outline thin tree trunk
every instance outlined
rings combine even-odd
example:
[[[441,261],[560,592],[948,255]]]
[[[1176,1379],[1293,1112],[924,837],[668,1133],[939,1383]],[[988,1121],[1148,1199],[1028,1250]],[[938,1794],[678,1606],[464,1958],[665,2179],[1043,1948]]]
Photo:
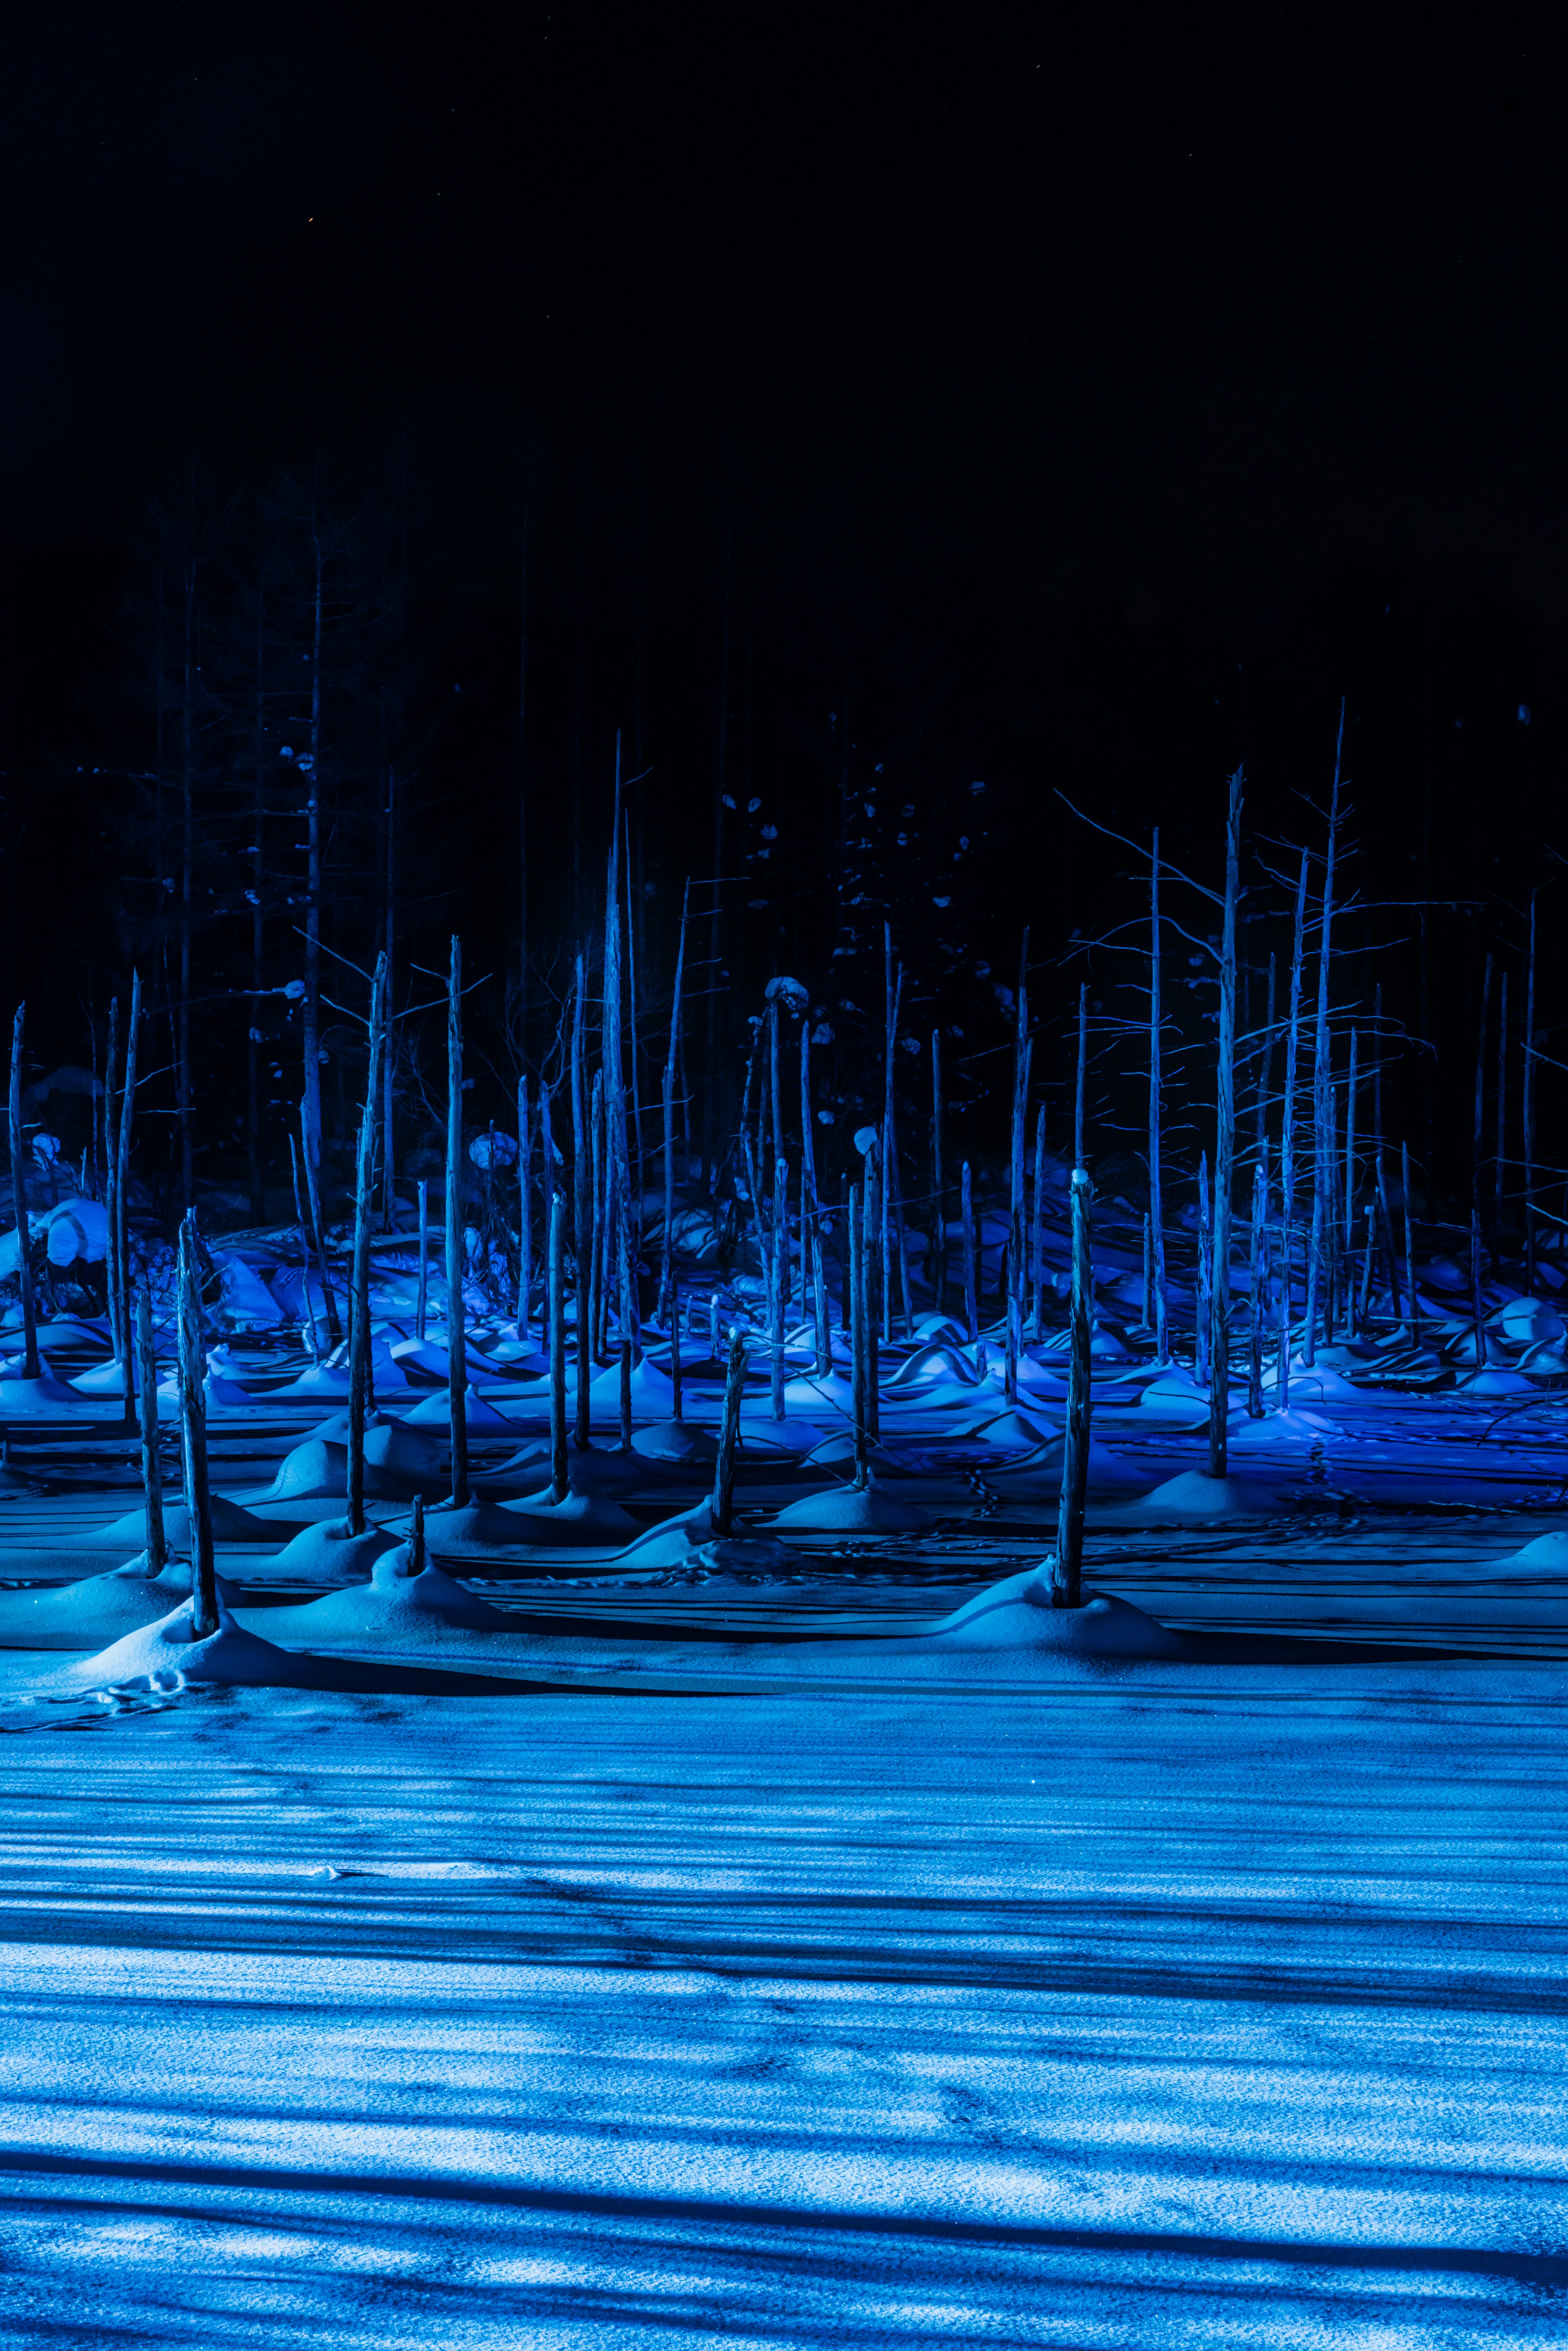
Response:
[[[312,762],[306,805],[308,857],[301,1032],[303,1061],[302,1137],[308,1192],[319,1228],[319,1215],[317,1196],[321,1160],[320,1042],[320,925],[322,893],[322,832],[319,804],[323,750],[322,669],[325,553],[319,531],[313,529],[314,586],[310,748]],[[329,1292],[329,1327],[335,1345],[340,1335]]]
[[[1472,1200],[1479,1202],[1484,1159],[1484,1090],[1485,1057],[1493,964],[1492,954],[1486,956],[1476,1052],[1472,1145]]]
[[[1353,1026],[1350,1038],[1350,1056],[1346,1087],[1346,1116],[1343,1168],[1343,1247],[1348,1266],[1354,1247],[1357,1085],[1358,1033]],[[1345,1282],[1346,1328],[1348,1338],[1355,1335],[1355,1289],[1353,1276]]]
[[[1330,997],[1332,961],[1332,931],[1345,706],[1342,699],[1331,799],[1321,915],[1317,1008],[1313,1061],[1314,1153],[1312,1240],[1309,1258],[1303,1358],[1309,1369],[1314,1364],[1320,1280],[1329,1231],[1328,1209],[1333,1176],[1332,1113],[1330,1097]]]
[[[1265,1249],[1268,1186],[1267,1169],[1268,1144],[1265,1137],[1254,1164],[1250,1233],[1250,1300],[1248,1412],[1252,1418],[1263,1417],[1262,1378],[1262,1357],[1266,1297]]]
[[[18,1004],[14,1019],[9,1083],[9,1137],[18,1266],[19,1295],[23,1322],[24,1346],[23,1378],[36,1381],[43,1376],[37,1345],[36,1315],[30,1261],[30,1228],[26,1198],[21,1101],[21,1077],[26,1002]]]
[[[299,1152],[291,1132],[288,1138],[294,1199],[302,1258],[301,1288],[306,1331],[313,1362],[319,1365],[322,1352],[314,1303],[309,1287],[312,1249],[308,1216],[301,1189]]]
[[[585,1055],[586,978],[584,956],[579,950],[575,965],[570,1073],[573,1141],[573,1249],[577,1381],[574,1405],[574,1443],[579,1451],[589,1448],[591,1363],[592,1341],[591,1311],[593,1238],[593,1175],[590,1145]]]
[[[130,1303],[131,1261],[129,1221],[130,1163],[134,1113],[141,1005],[140,973],[133,968],[131,1001],[125,1043],[125,1061],[118,1131],[114,1145],[115,1177],[113,1218],[115,1278],[118,1284],[118,1321],[125,1341],[123,1352],[125,1417],[128,1431],[135,1426],[135,1384],[130,1340],[131,1309]]]
[[[1276,1015],[1276,956],[1270,950],[1268,971],[1265,1031],[1260,1050],[1255,1115],[1255,1148],[1260,1150],[1267,1135],[1267,1119]]]
[[[1162,1104],[1163,1079],[1162,1064],[1163,1028],[1159,828],[1153,831],[1150,896],[1150,1001],[1147,1162],[1148,1165],[1156,1363],[1164,1366],[1170,1359],[1163,1205]]]
[[[973,1207],[971,1169],[967,1158],[961,1165],[961,1210],[963,1231],[965,1307],[968,1343],[972,1345],[978,1343],[978,1319],[977,1271],[975,1223]]]
[[[944,1152],[944,1109],[939,1029],[933,1029],[931,1039],[932,1089],[931,1155],[932,1169],[933,1273],[933,1303],[938,1313],[946,1313],[947,1235],[946,1230]]]
[[[527,1343],[533,1277],[533,1243],[531,1205],[531,1124],[527,1072],[520,1072],[517,1082],[518,1253],[517,1325],[519,1342]]]
[[[551,1182],[549,1195],[549,1325],[552,1503],[559,1504],[565,1499],[569,1489],[567,1436],[565,1317],[565,1229],[567,1208],[563,1195]]]
[[[391,1235],[395,1228],[395,1133],[394,1117],[395,1097],[396,1032],[391,1000],[394,961],[397,893],[395,844],[396,837],[396,771],[389,765],[387,772],[384,951],[387,971],[387,1013],[383,1063],[382,1115],[382,1213],[383,1231]]]
[[[428,1204],[428,1179],[420,1178],[418,1184],[419,1234],[418,1273],[416,1295],[416,1338],[422,1346],[426,1337],[428,1305],[429,1236]]]
[[[774,1160],[773,1238],[773,1276],[771,1303],[769,1362],[771,1415],[776,1421],[785,1417],[784,1384],[785,1304],[789,1278],[788,1163],[780,1154]]]
[[[1043,1335],[1045,1185],[1045,1109],[1042,1103],[1037,1113],[1034,1160],[1032,1245],[1031,1249],[1031,1338],[1038,1345]]]
[[[251,907],[250,941],[251,983],[257,1011],[265,979],[265,919],[263,907],[266,887],[266,799],[265,587],[258,581],[252,754],[253,798],[251,819],[253,840],[247,850],[251,866],[249,897]],[[253,1020],[247,1024],[247,1155],[251,1220],[258,1225],[266,1222],[266,1196],[262,1150],[262,1093],[261,1072],[263,1040]]]
[[[1401,1158],[1406,1280],[1408,1299],[1408,1327],[1411,1344],[1420,1344],[1419,1310],[1413,1248],[1413,1228],[1409,1155],[1407,1144],[1401,1143]]]
[[[1077,1060],[1074,1101],[1074,1170],[1085,1166],[1084,1119],[1087,1048],[1088,982],[1082,982],[1079,993]]]
[[[1534,1297],[1536,1265],[1534,1193],[1536,1138],[1534,1118],[1535,1018],[1535,958],[1536,909],[1533,891],[1531,897],[1521,1086],[1525,1295]]]
[[[193,1635],[199,1639],[217,1632],[219,1625],[206,1445],[204,1355],[194,1210],[187,1210],[180,1226],[178,1259],[180,1380],[185,1501],[192,1552],[193,1583]]]
[[[1022,1322],[1026,1286],[1025,1259],[1027,1112],[1030,1059],[1027,996],[1020,976],[1015,1027],[1009,1160],[1009,1273],[1004,1384],[1005,1400],[1009,1408],[1016,1407],[1018,1394],[1018,1365],[1023,1340]],[[1022,962],[1026,965],[1028,935],[1026,929]]]
[[[1207,1150],[1202,1150],[1199,1160],[1197,1294],[1197,1309],[1195,1322],[1195,1376],[1200,1387],[1208,1387],[1211,1373],[1210,1357],[1213,1277],[1211,1190]]]
[[[1290,1010],[1286,1043],[1286,1065],[1282,1098],[1281,1165],[1281,1247],[1280,1351],[1277,1402],[1280,1412],[1289,1410],[1293,1277],[1292,1236],[1295,1188],[1294,1134],[1301,1000],[1302,990],[1306,900],[1309,872],[1309,853],[1302,852],[1295,911],[1290,990]]]
[[[350,1535],[364,1533],[364,1438],[366,1416],[373,1405],[370,1297],[371,1240],[376,1127],[378,1120],[382,1055],[385,1045],[387,962],[384,951],[378,958],[372,980],[369,1017],[366,1089],[358,1139],[350,1312],[350,1331],[347,1479],[347,1522]]]
[[[849,1287],[852,1302],[852,1415],[854,1457],[854,1488],[862,1491],[868,1483],[869,1472],[865,1353],[866,1293],[863,1239],[859,1187],[851,1184],[848,1196]]]
[[[672,1388],[672,1417],[678,1426],[683,1420],[684,1387],[678,1283],[672,1281],[668,1309],[670,1338],[670,1374]]]
[[[1481,1288],[1481,1243],[1479,1207],[1472,1206],[1470,1219],[1470,1282],[1475,1327],[1474,1344],[1474,1360],[1478,1374],[1484,1367],[1486,1360],[1483,1304]]]
[[[461,944],[455,935],[451,942],[447,1014],[448,1101],[445,1176],[445,1266],[447,1294],[448,1386],[452,1459],[452,1500],[455,1507],[465,1507],[470,1499],[466,1407],[466,1353],[464,1292],[465,1247],[461,1193],[463,1156],[463,1042],[461,1020]]]
[[[1092,1275],[1090,1211],[1091,1189],[1088,1174],[1080,1166],[1072,1171],[1071,1194],[1072,1262],[1069,1376],[1056,1549],[1051,1560],[1051,1596],[1053,1606],[1074,1609],[1082,1605],[1082,1561],[1091,1420]]]
[[[334,1348],[340,1345],[343,1334],[334,1291],[330,1279],[322,1222],[319,1186],[304,1129],[304,1114],[302,1111],[302,1154],[313,1236],[322,1286],[329,1345]]]
[[[661,1290],[661,1312],[667,1318],[674,1286],[675,1154],[674,1149],[674,1103],[677,1059],[681,1029],[681,1003],[690,886],[689,876],[685,886],[680,921],[668,1047],[662,1080],[664,1200]]]
[[[747,1363],[745,1333],[737,1330],[730,1335],[721,1433],[711,1512],[716,1538],[726,1539],[733,1533],[733,1497],[736,1453],[738,1441],[740,1412]]]
[[[865,1405],[870,1435],[874,1439],[880,1439],[879,1360],[878,1356],[879,1303],[876,1294],[878,1258],[876,1240],[881,1231],[880,1185],[875,1145],[866,1157],[865,1228],[862,1261],[867,1306],[865,1320]]]
[[[150,1297],[144,1285],[136,1293],[134,1343],[138,1360],[141,1478],[143,1485],[146,1523],[145,1555],[149,1578],[160,1575],[168,1561],[168,1545],[162,1509],[162,1485],[156,1366]]]
[[[114,1151],[108,1142],[112,1122],[118,1067],[118,998],[111,998],[109,1013],[105,1073],[104,1123],[106,1147],[106,1285],[111,1346],[115,1360],[123,1365],[133,1344],[133,1334],[124,1327],[121,1315],[121,1283],[120,1267],[118,1207]]]
[[[1506,1157],[1507,1045],[1508,1038],[1508,974],[1502,970],[1500,979],[1495,1123],[1495,1139],[1493,1218],[1494,1238],[1500,1233],[1504,1194],[1504,1176]]]

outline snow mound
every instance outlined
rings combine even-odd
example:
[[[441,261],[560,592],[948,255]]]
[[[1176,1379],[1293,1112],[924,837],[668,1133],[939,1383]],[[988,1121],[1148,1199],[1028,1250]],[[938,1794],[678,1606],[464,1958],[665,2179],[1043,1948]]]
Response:
[[[873,1534],[889,1534],[919,1531],[930,1526],[930,1513],[891,1496],[873,1481],[864,1490],[847,1487],[822,1489],[784,1508],[768,1523],[770,1530]]]
[[[1109,1595],[1091,1594],[1078,1610],[1052,1606],[1049,1562],[1005,1579],[958,1609],[921,1638],[922,1644],[959,1648],[1063,1650],[1093,1656],[1162,1658],[1188,1655],[1192,1645],[1131,1604]]]
[[[276,1541],[279,1531],[276,1522],[254,1516],[249,1510],[219,1494],[213,1494],[210,1503],[213,1532],[217,1542],[264,1543]],[[99,1551],[144,1550],[147,1542],[146,1505],[112,1521],[109,1526],[67,1539],[61,1548]],[[183,1501],[165,1501],[162,1513],[167,1543],[174,1551],[189,1551],[192,1543],[187,1509]]]
[[[938,1343],[926,1344],[906,1358],[883,1384],[887,1390],[959,1385],[973,1387],[978,1384],[972,1364],[956,1345]]]
[[[298,1658],[236,1625],[221,1602],[219,1631],[198,1640],[192,1635],[193,1600],[188,1597],[165,1616],[123,1635],[96,1655],[68,1669],[66,1683],[85,1688],[146,1686],[152,1691],[173,1691],[193,1681],[257,1687],[320,1687],[322,1678],[314,1660]]]
[[[268,1564],[268,1573],[308,1583],[332,1583],[354,1582],[372,1572],[375,1560],[399,1546],[396,1533],[373,1526],[356,1535],[350,1535],[346,1519],[307,1526],[292,1538]]]
[[[471,1384],[465,1391],[465,1419],[468,1435],[482,1437],[496,1436],[514,1437],[517,1433],[514,1422],[503,1416],[479,1396]],[[432,1426],[450,1427],[451,1409],[447,1393],[436,1390],[425,1398],[406,1416],[404,1426],[418,1427]]]
[[[1051,1437],[1022,1458],[985,1468],[984,1476],[1008,1501],[1047,1501],[1060,1497],[1064,1442],[1061,1435]],[[1146,1493],[1146,1475],[1092,1438],[1088,1447],[1086,1492],[1092,1497]]]
[[[1541,1570],[1568,1572],[1568,1531],[1552,1531],[1536,1538],[1508,1557],[1511,1562],[1525,1563]]]
[[[271,1640],[283,1644],[342,1646],[360,1642],[409,1644],[453,1627],[472,1631],[515,1629],[507,1616],[465,1589],[434,1562],[414,1577],[408,1573],[408,1550],[404,1546],[382,1552],[372,1567],[371,1580],[297,1607],[242,1613],[246,1627],[261,1626]]]
[[[145,1559],[138,1558],[120,1567],[65,1585],[0,1593],[0,1648],[89,1650],[162,1618],[190,1593],[191,1577],[187,1562],[171,1563],[157,1579],[147,1575]],[[220,1596],[226,1595],[227,1587],[220,1583]]]
[[[580,1488],[574,1466],[570,1475],[568,1494],[559,1505],[551,1503],[549,1488],[514,1503],[500,1506],[497,1515],[511,1524],[511,1542],[619,1547],[639,1532],[639,1522],[605,1493]]]
[[[696,1463],[706,1467],[717,1458],[718,1438],[709,1430],[668,1419],[653,1425],[632,1436],[632,1450],[647,1460],[664,1463]]]
[[[17,1376],[0,1377],[0,1421],[32,1417],[57,1420],[64,1414],[85,1409],[85,1396],[47,1373],[43,1376],[32,1380]]]
[[[1228,1477],[1218,1480],[1200,1471],[1184,1471],[1145,1494],[1135,1507],[1140,1516],[1155,1520],[1191,1519],[1203,1520],[1237,1517],[1255,1518],[1278,1515],[1287,1506],[1281,1494],[1264,1485]]]
[[[284,1456],[271,1487],[252,1499],[265,1503],[341,1498],[346,1494],[349,1459],[347,1444],[311,1437]],[[434,1464],[426,1466],[422,1482],[372,1463],[367,1451],[364,1468],[364,1492],[370,1498],[405,1499],[423,1484],[427,1493],[439,1482],[440,1473]]]

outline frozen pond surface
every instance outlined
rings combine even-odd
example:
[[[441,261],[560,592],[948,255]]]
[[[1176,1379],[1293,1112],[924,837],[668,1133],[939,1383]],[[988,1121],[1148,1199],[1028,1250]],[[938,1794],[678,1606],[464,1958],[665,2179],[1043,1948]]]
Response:
[[[1376,1665],[1081,1668],[1048,1686],[678,1696],[667,1688],[455,1700],[192,1688],[170,1703],[7,1705],[3,1718],[0,2332],[16,2346],[492,2346],[920,2345],[1351,2346],[1361,2351],[1568,2344],[1568,1934],[1562,1668],[1552,1663],[1403,1660]],[[12,1655],[5,1687],[26,1688],[39,1661]]]

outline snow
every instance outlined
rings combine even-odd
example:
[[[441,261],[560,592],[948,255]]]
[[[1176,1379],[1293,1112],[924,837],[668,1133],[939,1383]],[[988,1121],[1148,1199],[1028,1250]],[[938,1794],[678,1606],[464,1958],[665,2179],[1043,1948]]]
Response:
[[[1354,2346],[1364,2351],[1547,2351],[1568,2341],[1559,2185],[1566,2160],[1562,1756],[1551,1677],[1467,1667],[1343,1675],[1331,1689],[1281,1669],[1181,1676],[1156,1663],[1030,1692],[663,1699],[561,1693],[542,1703],[199,1687],[99,1708],[91,1730],[0,1741],[5,1843],[0,1970],[9,2196],[0,2223],[0,2325],[9,2344],[264,2344],[268,2351],[643,2344],[1089,2346]]]

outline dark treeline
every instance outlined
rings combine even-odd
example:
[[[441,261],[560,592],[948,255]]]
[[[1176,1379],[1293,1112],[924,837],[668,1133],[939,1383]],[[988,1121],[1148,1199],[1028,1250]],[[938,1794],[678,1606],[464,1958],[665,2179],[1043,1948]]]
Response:
[[[427,1001],[455,928],[467,943],[475,1120],[513,1123],[518,1071],[558,1076],[574,955],[597,938],[618,744],[640,1100],[657,1100],[682,896],[691,882],[680,1088],[709,1177],[726,1158],[768,979],[798,977],[814,1009],[824,1184],[852,1170],[853,1128],[882,1091],[883,924],[903,966],[901,1082],[912,1136],[927,1116],[929,1034],[941,1030],[948,1116],[977,1162],[1004,1153],[1019,936],[1031,937],[1032,1083],[1053,1149],[1066,1151],[1081,982],[1089,987],[1088,1117],[1101,1174],[1138,1181],[1137,1011],[1115,941],[1135,902],[1134,862],[1082,818],[1145,843],[1158,823],[1171,865],[1218,883],[1226,774],[1246,768],[1248,812],[1236,1008],[1244,1073],[1289,956],[1293,843],[1320,845],[1340,698],[1347,698],[1345,887],[1333,1029],[1343,1058],[1353,1029],[1385,1134],[1407,1140],[1436,1206],[1473,1190],[1475,1049],[1486,1023],[1487,1160],[1495,1163],[1497,1087],[1517,1117],[1530,901],[1537,893],[1537,1029],[1545,1054],[1559,1027],[1553,803],[1559,652],[1548,630],[1492,581],[1346,566],[1287,596],[1123,593],[1024,556],[983,564],[949,505],[890,521],[873,484],[828,483],[809,499],[730,452],[599,472],[571,438],[521,440],[480,419],[464,432],[409,426],[350,464],[323,456],[246,479],[197,457],[171,469],[129,549],[104,562],[99,621],[9,685],[13,762],[5,780],[6,985],[27,997],[34,1068],[91,1062],[132,962],[141,970],[152,1037],[140,1162],[169,1218],[213,1182],[260,1217],[287,1207],[289,1135],[310,1134],[331,1186],[344,1182],[363,1056],[357,977],[384,947],[392,974],[394,1177],[431,1171],[440,1110],[434,1019],[398,1018]],[[1191,1181],[1205,1141],[1215,999],[1205,935],[1168,969],[1173,1182]],[[1541,1089],[1543,1164],[1562,1158],[1551,1088]]]

